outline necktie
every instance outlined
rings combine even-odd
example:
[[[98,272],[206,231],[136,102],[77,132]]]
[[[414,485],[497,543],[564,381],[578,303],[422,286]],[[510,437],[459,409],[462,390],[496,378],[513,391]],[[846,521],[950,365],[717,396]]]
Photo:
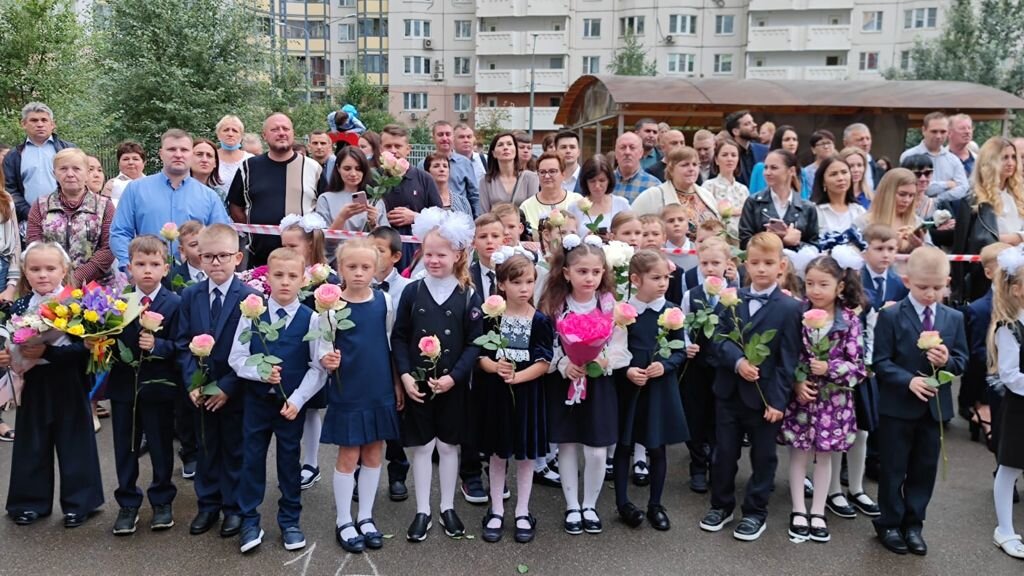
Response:
[[[201,282],[205,280],[206,278],[206,273],[202,271],[198,271],[195,279],[197,282]]]
[[[288,318],[288,312],[283,308],[279,308],[276,312],[276,314],[278,318],[283,320],[287,318]]]
[[[934,329],[933,318],[933,314],[930,306],[924,309],[922,325],[922,329],[925,331],[930,331]]]
[[[219,288],[214,288],[213,293],[214,298],[211,307],[211,322],[216,325],[223,306],[222,294]]]
[[[384,292],[389,292],[390,288],[389,282],[385,281],[382,281],[377,284],[376,288]]]
[[[497,289],[495,277],[495,273],[492,271],[487,271],[486,275],[489,281],[489,286],[488,295],[493,295],[497,294]]]
[[[147,306],[151,304],[152,303],[152,299],[148,296],[143,296],[140,301],[143,306]]]
[[[875,295],[873,305],[876,310],[880,310],[884,304],[885,301],[884,296],[885,280],[881,277],[874,277],[875,291]]]

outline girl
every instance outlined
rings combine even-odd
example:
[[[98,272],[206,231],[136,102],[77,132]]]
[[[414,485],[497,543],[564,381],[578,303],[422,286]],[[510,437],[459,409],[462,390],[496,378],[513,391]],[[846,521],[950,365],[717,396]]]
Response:
[[[439,469],[441,501],[440,521],[447,535],[454,538],[464,535],[465,527],[454,510],[454,496],[458,479],[458,456],[467,406],[469,378],[479,355],[479,348],[472,342],[482,334],[482,323],[478,297],[473,292],[469,273],[468,250],[474,236],[474,225],[468,215],[432,207],[421,212],[412,226],[412,233],[423,240],[422,252],[426,273],[424,279],[412,281],[403,291],[391,340],[394,362],[407,398],[401,420],[402,441],[412,462],[417,511],[407,533],[407,540],[414,542],[424,541],[431,526],[430,489],[432,478],[432,454],[436,446],[439,453]]]
[[[805,276],[806,295],[812,311],[824,316],[821,327],[813,330],[807,326],[809,319],[805,316],[801,362],[807,373],[806,379],[794,385],[794,396],[786,410],[780,433],[780,441],[790,445],[790,488],[793,510],[790,516],[789,534],[794,539],[827,542],[831,539],[824,514],[827,491],[822,489],[831,480],[833,459],[826,454],[840,455],[850,447],[856,437],[856,418],[851,389],[866,377],[860,321],[853,309],[861,306],[863,295],[859,274],[861,259],[851,247],[838,247],[833,251],[841,254],[842,265],[830,256],[819,256],[808,264]],[[817,454],[813,477],[815,487],[810,514],[806,511],[804,488],[804,474],[812,455]],[[828,360],[820,360],[812,351],[812,345],[820,338],[827,338],[829,345]]]
[[[655,529],[663,531],[670,529],[670,521],[661,502],[667,472],[666,445],[684,442],[690,438],[683,409],[678,382],[678,371],[685,359],[685,350],[673,350],[668,359],[658,355],[659,319],[663,312],[675,307],[664,300],[670,277],[668,260],[661,251],[641,249],[630,261],[630,280],[637,290],[629,302],[638,312],[637,320],[628,327],[628,350],[631,357],[629,367],[616,373],[619,408],[619,436],[615,454],[614,477],[617,511],[625,523],[634,528],[643,523],[644,513],[629,501],[627,493],[631,451],[630,446],[634,443],[645,446],[650,463],[650,494],[647,510],[647,519]],[[682,330],[669,332],[668,339],[683,342]]]
[[[604,155],[595,155],[582,164],[579,177],[580,192],[591,205],[585,213],[578,204],[569,207],[568,212],[574,215],[578,223],[577,231],[582,237],[592,232],[588,226],[597,225],[594,233],[605,237],[612,221],[616,215],[630,209],[629,201],[624,197],[612,193],[616,182],[613,168]]]
[[[506,299],[507,308],[500,318],[486,321],[488,328],[499,333],[510,342],[507,348],[480,356],[474,387],[480,386],[480,409],[479,450],[489,456],[490,511],[483,519],[483,540],[494,543],[501,539],[504,522],[503,494],[508,459],[514,457],[516,461],[517,499],[515,514],[515,541],[522,543],[530,542],[535,535],[536,520],[528,510],[536,459],[546,457],[548,451],[543,384],[552,356],[552,327],[548,318],[533,307],[533,299],[536,270],[531,260],[523,255],[506,256],[503,251],[491,258],[497,266],[498,293]]]
[[[630,360],[625,329],[616,327],[610,340],[596,360],[605,373],[597,378],[587,376],[585,368],[571,362],[562,350],[559,338],[554,338],[554,354],[549,371],[557,373],[550,377],[546,387],[549,439],[558,444],[562,488],[566,503],[564,528],[568,534],[601,533],[602,526],[596,507],[605,474],[605,465],[608,449],[617,439],[616,422],[618,411],[618,402],[611,375],[614,370],[628,366]],[[615,302],[615,283],[601,247],[583,242],[574,234],[563,236],[560,247],[554,249],[552,267],[541,302],[541,311],[553,319],[561,319],[571,312],[578,314],[612,314]],[[571,380],[586,378],[586,398],[578,404],[567,405]],[[581,511],[578,490],[579,453],[581,444],[585,463],[583,505]]]
[[[630,245],[635,249],[639,249],[641,245],[643,233],[643,227],[639,217],[636,213],[629,211],[624,211],[617,214],[612,219],[610,225],[610,240],[617,240]]]
[[[88,397],[89,381],[85,375],[89,353],[82,339],[72,339],[52,329],[36,343],[20,345],[21,358],[39,363],[23,372],[25,383],[16,417],[17,435],[15,439],[6,512],[19,525],[28,525],[51,513],[53,497],[53,456],[55,449],[59,460],[60,500],[66,529],[81,526],[90,514],[104,503],[99,462]],[[29,245],[24,255],[21,285],[31,292],[15,302],[11,310],[12,314],[35,312],[41,304],[53,298],[72,282],[69,257],[60,245],[47,242],[36,242]],[[11,366],[11,353],[6,349],[0,352],[0,366]]]
[[[340,295],[351,312],[350,320],[356,324],[354,329],[335,332],[335,351],[327,357],[335,367],[345,358],[344,376],[340,383],[327,379],[328,408],[320,441],[339,446],[333,482],[337,512],[336,537],[343,550],[357,553],[367,549],[380,549],[383,545],[383,535],[376,526],[372,516],[374,500],[380,479],[382,453],[385,441],[397,439],[400,433],[396,401],[402,403],[393,376],[388,339],[393,307],[387,293],[371,289],[370,285],[379,264],[380,255],[373,242],[365,239],[353,239],[342,244],[336,253],[345,287]],[[351,506],[356,486],[355,471],[360,462],[358,522],[352,523]]]

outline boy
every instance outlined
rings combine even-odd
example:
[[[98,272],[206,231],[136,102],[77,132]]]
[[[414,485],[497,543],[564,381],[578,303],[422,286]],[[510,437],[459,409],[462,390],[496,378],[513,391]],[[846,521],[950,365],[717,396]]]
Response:
[[[889,550],[897,554],[925,555],[928,549],[921,532],[927,506],[933,491],[940,450],[940,427],[954,415],[950,385],[939,386],[938,390],[928,385],[925,378],[936,370],[944,370],[956,376],[964,372],[968,356],[963,314],[940,303],[948,287],[950,266],[946,255],[937,248],[926,246],[915,249],[910,255],[903,280],[910,294],[898,304],[882,309],[876,326],[872,366],[877,378],[879,390],[879,423],[876,432],[881,462],[878,495],[881,515],[873,521],[880,541]],[[942,343],[925,351],[917,346],[922,332],[935,330],[940,334]]]
[[[710,345],[716,371],[713,390],[716,400],[716,452],[711,469],[711,507],[699,524],[706,531],[717,532],[732,520],[735,503],[735,478],[741,453],[742,436],[745,432],[749,438],[752,471],[742,508],[743,517],[732,534],[738,540],[753,541],[759,538],[766,528],[767,505],[773,486],[777,463],[776,440],[785,408],[789,401],[801,343],[802,303],[783,294],[778,284],[778,278],[785,269],[781,239],[770,233],[758,233],[748,242],[746,268],[751,284],[740,292],[741,301],[735,311],[747,341],[755,335],[775,330],[776,334],[767,344],[770,352],[765,361],[756,367],[745,357],[741,348],[730,340],[722,339]],[[722,313],[718,331],[720,335],[730,334],[734,327],[733,314]]]
[[[640,217],[641,227],[642,225],[641,248],[649,248],[659,250],[666,245],[667,229],[666,223],[658,215],[652,214],[645,214]]]
[[[966,330],[970,354],[967,373],[961,386],[959,402],[961,412],[977,414],[977,422],[971,414],[971,440],[978,440],[978,434],[983,432],[988,448],[995,452],[994,439],[999,437],[995,434],[998,423],[996,416],[1001,398],[1000,394],[987,394],[987,336],[992,314],[993,292],[991,286],[988,292],[982,297],[970,303],[965,312]],[[998,269],[998,254],[1011,246],[1001,242],[996,242],[983,247],[980,255],[985,276],[992,282]]]
[[[666,206],[661,213],[661,219],[664,223],[665,227],[666,239],[664,247],[670,250],[677,249],[690,250],[691,248],[688,236],[689,226],[685,210],[681,204],[671,204]]]
[[[196,220],[189,220],[180,226],[178,239],[179,255],[178,263],[174,265],[170,272],[163,280],[164,287],[179,293],[186,287],[205,279],[205,272],[202,271],[199,250],[199,234],[203,228],[203,224]]]
[[[129,271],[135,292],[142,293],[141,302],[152,312],[163,316],[160,330],[155,333],[142,330],[138,321],[132,322],[117,336],[118,344],[130,348],[133,360],[140,361],[138,378],[134,367],[122,362],[114,362],[109,375],[108,397],[111,401],[113,434],[118,485],[114,495],[120,509],[112,531],[116,535],[127,535],[135,532],[143,496],[137,485],[139,473],[139,439],[144,432],[148,441],[154,480],[146,491],[154,512],[150,526],[152,530],[166,530],[174,525],[172,504],[177,491],[171,479],[174,461],[173,450],[175,405],[181,394],[177,386],[180,376],[175,363],[174,339],[180,296],[160,286],[168,270],[166,243],[154,236],[145,235],[135,238],[129,245]]]
[[[276,437],[276,459],[278,482],[281,493],[278,516],[284,548],[290,551],[305,548],[305,538],[299,526],[301,509],[300,488],[301,467],[300,446],[305,418],[304,404],[325,384],[326,373],[321,364],[322,358],[334,348],[319,338],[304,342],[305,336],[318,330],[318,315],[299,301],[298,294],[304,282],[304,256],[289,248],[277,248],[269,255],[267,277],[272,294],[260,318],[267,325],[283,322],[278,339],[264,341],[254,335],[250,341],[243,343],[243,335],[248,331],[257,329],[249,318],[243,316],[237,324],[228,362],[246,388],[243,421],[243,460],[237,498],[242,518],[240,552],[246,553],[260,545],[264,536],[258,511],[266,490],[266,459],[272,436]],[[282,361],[273,367],[268,375],[261,376],[258,367],[247,362],[251,356],[261,353],[275,356]]]
[[[247,295],[257,293],[235,277],[234,271],[242,259],[237,233],[228,225],[214,224],[199,233],[200,263],[207,279],[183,290],[179,310],[177,340],[178,359],[181,365],[183,381],[187,388],[200,365],[188,348],[192,338],[203,333],[211,336],[216,340],[211,355],[205,360],[208,382],[216,382],[222,393],[212,396],[203,396],[198,389],[190,392],[191,401],[197,407],[195,429],[201,431],[195,482],[198,512],[190,526],[190,534],[197,535],[207,532],[216,522],[221,512],[225,514],[220,530],[221,537],[237,536],[241,527],[241,518],[237,500],[237,491],[242,464],[242,433],[243,389],[228,363],[232,341],[240,316],[239,304]]]
[[[513,247],[518,246],[525,228],[520,217],[519,212],[515,205],[510,203],[500,203],[492,207],[490,213],[498,217],[504,228],[504,232],[503,241],[505,245]]]

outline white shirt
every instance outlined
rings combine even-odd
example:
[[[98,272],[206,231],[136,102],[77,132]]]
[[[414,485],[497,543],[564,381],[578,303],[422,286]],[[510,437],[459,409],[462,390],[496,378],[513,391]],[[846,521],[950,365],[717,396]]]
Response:
[[[494,269],[489,268],[480,261],[481,279],[481,284],[480,291],[482,295],[486,296],[491,294],[491,290],[492,277],[494,282],[496,282],[496,273]]]
[[[36,310],[42,304],[55,298],[64,289],[63,285],[58,285],[52,292],[45,294],[40,294],[34,290],[33,292],[26,309],[29,310]]]
[[[190,264],[186,263],[189,273],[191,281],[200,282],[207,278],[206,273],[202,270],[194,267]]]
[[[866,264],[864,268],[869,274],[871,283],[877,290],[878,284],[877,280],[882,279],[881,288],[881,292],[882,302],[885,302],[885,294],[887,286],[887,273],[885,272],[880,274],[876,273]]]
[[[678,246],[667,239],[663,247],[669,251],[666,255],[670,261],[678,267],[684,269],[684,276],[686,271],[698,265],[698,256],[690,254],[677,254],[670,252],[677,249],[685,252],[695,249],[689,239],[686,239],[682,246]]]
[[[999,192],[1002,204],[1002,214],[997,215],[997,224],[1000,234],[1016,234],[1024,230],[1024,222],[1013,198],[1005,189]]]
[[[219,289],[221,302],[223,304],[231,284],[234,279],[233,275],[223,284],[215,284],[212,280],[208,283],[209,295],[209,302],[212,307],[212,305],[216,296],[214,293],[214,289]]]
[[[155,301],[158,294],[160,292],[161,286],[158,282],[156,286],[152,293],[140,293],[143,295],[139,298],[148,297],[151,302]]]
[[[474,169],[475,176],[478,181],[482,179],[486,174],[486,168],[483,161],[480,153],[474,152],[470,158]]]
[[[923,325],[924,321],[924,311],[926,307],[920,303],[910,294],[909,299]],[[931,309],[931,318],[933,325],[933,330],[936,320],[937,304],[934,303],[927,307]]]
[[[572,176],[568,178],[563,178],[562,189],[568,192],[575,192],[577,188],[578,181],[581,169],[581,165],[577,164]]]
[[[748,309],[751,318],[762,308],[764,304],[758,300],[752,298],[748,303]],[[778,288],[778,284],[774,284],[767,289],[760,291],[750,287],[750,293],[753,295],[769,295]]]
[[[854,226],[854,222],[866,212],[865,208],[856,202],[847,205],[847,210],[844,212],[838,212],[828,203],[816,205],[820,235],[830,232],[844,232]]]
[[[388,283],[388,293],[392,302],[396,305],[399,303],[403,292],[405,288],[412,280],[401,276],[396,268],[392,267],[391,272],[383,281]],[[380,283],[375,281],[374,286],[376,287]]]
[[[428,274],[423,278],[423,282],[436,304],[442,305],[447,301],[458,285],[458,280],[452,275],[442,278],[436,278]]]
[[[783,203],[774,190],[770,190],[770,196],[779,219],[784,219],[793,198],[793,192],[790,193],[789,200]]]
[[[998,375],[1000,380],[1010,392],[1019,395],[1024,395],[1024,378],[1019,361],[1020,357],[1020,346],[1009,327],[1001,325],[995,333],[995,342],[998,353]],[[1024,310],[1018,313],[1018,321],[1024,321]]]

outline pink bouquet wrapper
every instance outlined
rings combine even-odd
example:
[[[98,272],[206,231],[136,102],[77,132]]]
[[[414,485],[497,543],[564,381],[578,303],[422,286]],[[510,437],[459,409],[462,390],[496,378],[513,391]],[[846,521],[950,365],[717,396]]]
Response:
[[[562,348],[565,354],[573,364],[584,367],[598,357],[611,337],[614,325],[611,315],[595,311],[589,314],[570,313],[558,322],[556,327]],[[586,377],[570,381],[566,404],[571,405],[580,403],[586,399]]]

